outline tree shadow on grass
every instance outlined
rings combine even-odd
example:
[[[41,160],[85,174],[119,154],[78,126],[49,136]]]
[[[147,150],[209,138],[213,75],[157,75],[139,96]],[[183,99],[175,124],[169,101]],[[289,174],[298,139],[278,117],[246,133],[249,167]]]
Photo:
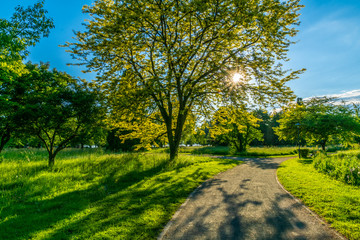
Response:
[[[131,191],[118,191],[94,203],[96,210],[83,218],[76,221],[59,230],[51,236],[55,240],[71,229],[74,237],[81,236],[81,238],[87,237],[102,238],[127,239],[133,239],[137,238],[146,239],[151,239],[156,238],[162,228],[169,220],[169,214],[177,209],[180,203],[188,196],[192,189],[184,187],[193,179],[197,179],[202,171],[198,169],[192,172],[176,178],[169,177],[167,174],[158,176],[154,176],[151,187],[147,186],[148,183],[145,181],[134,184]],[[165,180],[169,182],[167,185],[159,184]],[[89,231],[89,228],[94,229],[94,231]],[[172,174],[176,174],[175,170]]]
[[[131,171],[124,175],[119,176],[116,169],[106,169],[108,172],[100,180],[83,190],[77,190],[63,194],[50,199],[44,199],[39,201],[29,200],[22,202],[16,202],[3,208],[0,213],[0,220],[8,218],[4,221],[0,221],[0,229],[7,229],[0,232],[0,239],[29,239],[38,237],[42,239],[97,238],[101,239],[108,238],[124,239],[141,238],[155,238],[162,228],[169,220],[170,213],[174,212],[182,201],[188,196],[199,183],[199,179],[203,179],[210,174],[205,169],[199,168],[187,171],[162,171],[168,167],[165,161],[146,170],[140,171]],[[91,183],[91,179],[99,176],[98,169],[106,166],[99,165],[87,170],[82,177]],[[41,191],[27,195],[27,199],[35,199],[44,195]]]
[[[115,169],[107,174],[98,184],[92,185],[84,190],[75,190],[55,197],[37,201],[27,199],[35,199],[41,197],[44,193],[41,188],[28,194],[26,194],[20,199],[11,199],[9,204],[0,208],[0,239],[30,239],[34,237],[42,231],[49,231],[50,236],[49,239],[68,239],[76,230],[75,228],[63,229],[67,225],[66,221],[73,216],[80,214],[80,219],[87,215],[86,210],[93,211],[92,207],[99,205],[99,203],[110,196],[114,193],[120,192],[140,182],[144,179],[152,177],[162,171],[166,163],[163,163],[144,171],[131,171],[126,174],[119,177],[115,177],[117,169]],[[22,191],[21,188],[30,183],[16,182],[12,184],[2,185],[1,191],[11,191],[12,196]],[[59,233],[54,234],[50,233],[59,231],[55,229],[62,229]],[[94,176],[85,176],[83,177],[91,179]],[[43,171],[49,171],[46,167]],[[42,173],[39,170],[36,174]],[[44,192],[48,187],[44,187]],[[46,239],[45,235],[41,239]],[[90,168],[89,172],[92,172]]]

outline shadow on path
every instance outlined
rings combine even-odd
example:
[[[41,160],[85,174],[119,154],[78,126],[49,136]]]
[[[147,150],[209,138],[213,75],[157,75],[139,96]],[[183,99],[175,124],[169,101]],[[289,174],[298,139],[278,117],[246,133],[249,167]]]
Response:
[[[273,159],[265,158],[256,159],[252,158],[220,157],[218,158],[243,160],[245,163],[219,175],[215,178],[206,182],[191,195],[187,203],[183,205],[159,238],[164,239],[258,239],[270,240],[289,239],[306,240],[304,239],[339,239],[336,235],[304,209],[302,205],[296,201],[279,186],[276,180],[276,170],[285,158],[277,158]]]

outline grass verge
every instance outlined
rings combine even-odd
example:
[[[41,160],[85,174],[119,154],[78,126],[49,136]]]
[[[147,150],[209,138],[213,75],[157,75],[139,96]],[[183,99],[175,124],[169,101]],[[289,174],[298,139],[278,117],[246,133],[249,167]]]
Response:
[[[286,189],[299,199],[312,210],[325,219],[335,229],[350,239],[360,239],[360,187],[351,186],[333,179],[326,175],[318,172],[314,168],[311,160],[305,160],[291,159],[282,163],[277,172],[279,180]]]
[[[85,153],[72,152],[74,157],[70,157],[70,152],[65,151],[63,155],[56,159],[55,166],[51,169],[47,168],[46,154],[43,159],[35,157],[31,158],[31,154],[41,156],[42,152],[28,153],[16,153],[14,158],[4,158],[0,166],[0,239],[156,239],[162,228],[171,218],[173,214],[195,188],[203,181],[219,173],[237,165],[237,161],[195,156],[182,156],[175,162],[169,165],[166,154],[103,154],[91,152]],[[22,159],[20,157],[25,155],[30,157]]]

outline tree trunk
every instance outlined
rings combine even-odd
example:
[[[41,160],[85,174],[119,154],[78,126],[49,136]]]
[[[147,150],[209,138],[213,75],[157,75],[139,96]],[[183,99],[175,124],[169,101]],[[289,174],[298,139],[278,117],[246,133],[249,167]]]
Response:
[[[172,143],[174,144],[170,144],[170,161],[172,161],[178,157],[179,144]]]
[[[55,160],[55,156],[57,155],[49,152],[49,158],[48,165],[50,168],[53,167]]]
[[[239,146],[238,148],[238,152],[244,152],[246,149],[246,147],[244,143],[242,134],[240,132],[237,137],[238,139]]]
[[[326,150],[326,141],[324,140],[322,141],[321,142],[321,146],[323,151],[325,152]]]
[[[179,147],[183,130],[183,127],[186,119],[186,115],[184,114],[179,115],[177,121],[177,125],[175,130],[175,134],[168,134],[170,151],[170,161],[171,161],[175,160],[178,156]]]

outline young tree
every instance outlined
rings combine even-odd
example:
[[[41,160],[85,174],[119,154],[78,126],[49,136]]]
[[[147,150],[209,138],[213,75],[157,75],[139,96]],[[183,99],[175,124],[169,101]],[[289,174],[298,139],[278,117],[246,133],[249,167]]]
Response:
[[[347,144],[353,142],[354,138],[360,134],[360,122],[349,107],[342,105],[338,105],[334,104],[332,99],[326,98],[313,98],[302,103],[304,104],[292,104],[285,108],[282,117],[278,122],[281,124],[275,130],[276,134],[282,139],[295,141],[299,138],[305,139],[307,143],[313,143],[320,144],[324,152],[326,148],[326,144],[330,142],[340,142]]]
[[[236,108],[232,106],[227,107],[222,107],[214,114],[214,118],[212,124],[212,128],[210,129],[210,133],[213,138],[217,138],[220,137],[223,142],[229,143],[235,148],[237,152],[241,152],[246,151],[247,147],[252,141],[256,139],[260,141],[263,137],[263,135],[259,129],[258,130],[260,119],[256,118],[254,114],[243,108]]]
[[[26,49],[30,46],[34,46],[39,41],[41,37],[48,37],[50,29],[54,27],[52,19],[46,16],[47,11],[43,9],[43,2],[39,2],[33,6],[26,8],[20,6],[16,7],[15,12],[10,20],[0,19],[0,153],[5,145],[10,139],[13,132],[18,127],[17,118],[18,111],[22,106],[22,93],[29,83],[19,81],[19,75],[26,73],[26,68],[22,61],[28,53]]]
[[[90,71],[97,71],[104,90],[111,98],[111,110],[121,116],[128,116],[129,121],[134,118],[148,122],[147,118],[153,114],[159,114],[170,146],[170,159],[174,159],[178,153],[178,149],[185,123],[190,112],[200,112],[216,106],[221,100],[237,102],[259,102],[264,104],[272,102],[284,103],[292,96],[292,92],[285,84],[299,75],[302,71],[283,71],[279,62],[285,60],[289,45],[294,43],[288,39],[297,33],[295,26],[299,24],[298,18],[301,7],[298,0],[257,0],[253,1],[217,0],[135,0],[97,0],[93,5],[84,7],[84,12],[93,17],[86,26],[87,31],[76,33],[78,42],[67,44],[74,56],[87,66]]]
[[[82,131],[89,131],[92,125],[96,124],[95,120],[101,109],[97,100],[97,94],[89,88],[88,83],[77,80],[65,73],[59,72],[55,70],[49,71],[47,65],[36,65],[28,64],[27,66],[29,73],[22,76],[23,81],[31,81],[31,87],[26,93],[26,106],[21,113],[21,120],[26,131],[33,135],[35,135],[41,140],[48,152],[49,156],[49,166],[53,166],[57,153],[66,147],[78,136],[82,135]]]

